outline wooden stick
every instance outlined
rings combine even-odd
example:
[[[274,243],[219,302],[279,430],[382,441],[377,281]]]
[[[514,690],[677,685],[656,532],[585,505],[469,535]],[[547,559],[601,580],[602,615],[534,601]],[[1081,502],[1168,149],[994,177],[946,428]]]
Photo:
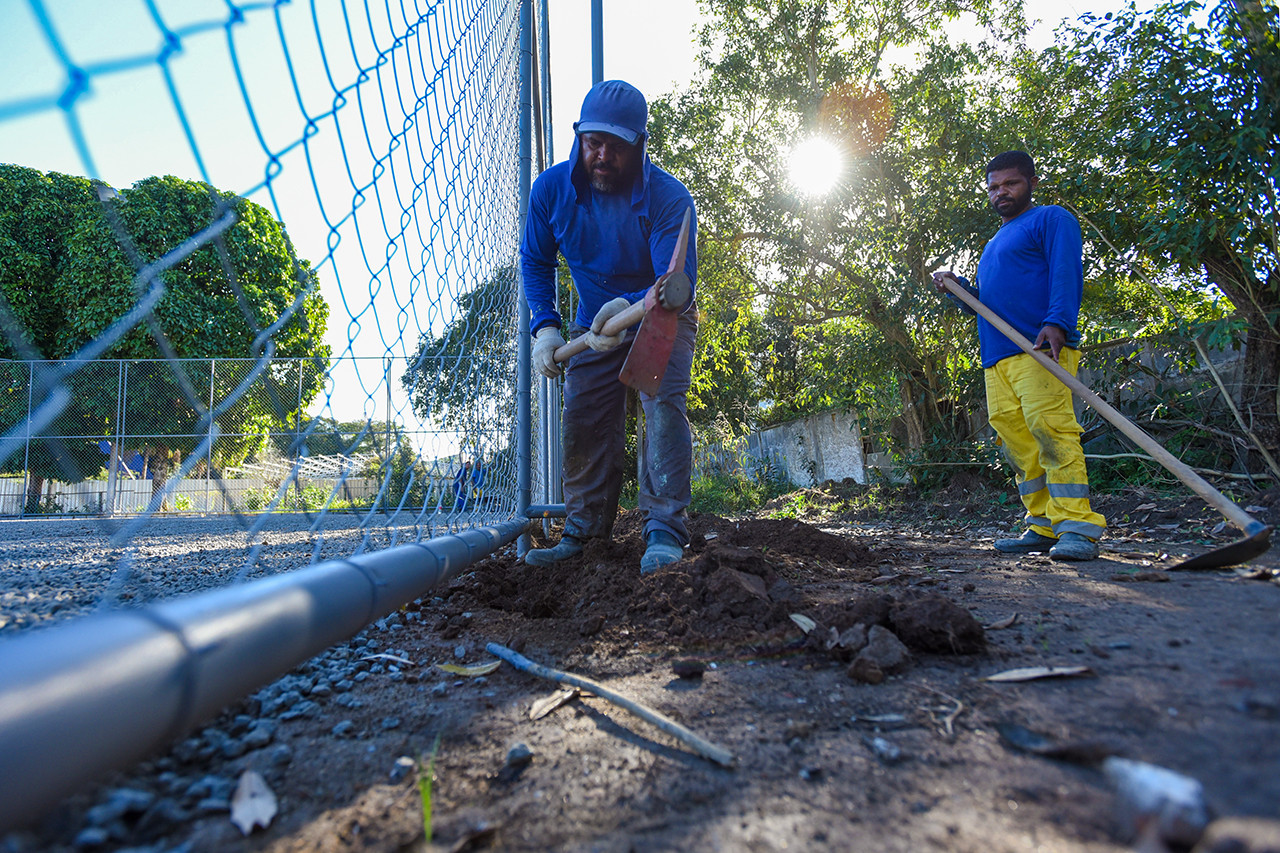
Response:
[[[486,650],[523,672],[588,691],[615,704],[636,715],[690,747],[701,756],[725,767],[732,767],[736,758],[731,752],[705,740],[675,721],[656,711],[618,694],[589,679],[538,664],[508,648],[496,643],[488,643]]]

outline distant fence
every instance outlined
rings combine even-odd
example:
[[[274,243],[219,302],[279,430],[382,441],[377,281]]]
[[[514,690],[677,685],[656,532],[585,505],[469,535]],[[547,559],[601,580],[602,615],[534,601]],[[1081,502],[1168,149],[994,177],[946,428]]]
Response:
[[[457,441],[452,434],[367,421],[341,423],[304,414],[325,375],[325,364],[305,359],[274,359],[266,364],[250,359],[185,359],[181,360],[15,361],[0,362],[0,434],[15,434],[0,465],[0,516],[125,515],[153,512],[252,513],[263,511],[369,509],[375,504],[440,509],[494,502],[492,457],[475,441],[471,450],[440,457],[408,448]],[[55,380],[69,387],[70,401],[56,417],[42,423],[30,416],[34,403]],[[237,402],[208,419],[190,403],[190,397],[212,401],[224,398],[231,387],[239,391]],[[456,480],[465,456],[482,460],[482,474]]]

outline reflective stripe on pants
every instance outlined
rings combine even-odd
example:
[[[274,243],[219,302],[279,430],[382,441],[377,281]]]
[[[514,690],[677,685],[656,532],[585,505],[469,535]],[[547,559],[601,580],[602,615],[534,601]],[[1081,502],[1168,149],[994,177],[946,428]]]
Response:
[[[990,424],[997,434],[1007,459],[1014,466],[1020,495],[1030,528],[1043,536],[1058,536],[1069,531],[1097,540],[1107,525],[1104,517],[1090,508],[1086,465],[1079,437],[1082,431],[1074,415],[1070,390],[1025,352],[1004,359],[984,371]],[[1058,362],[1074,376],[1079,362],[1079,350],[1063,347]]]

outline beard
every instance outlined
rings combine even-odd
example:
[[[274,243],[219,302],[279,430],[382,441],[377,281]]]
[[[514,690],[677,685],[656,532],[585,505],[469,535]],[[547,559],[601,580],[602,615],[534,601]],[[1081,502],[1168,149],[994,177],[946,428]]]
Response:
[[[630,163],[620,169],[616,170],[606,170],[592,169],[589,176],[590,185],[596,191],[603,194],[620,194],[630,191],[634,183],[639,170],[638,163]]]
[[[590,180],[590,184],[595,191],[605,194],[619,194],[630,182],[624,180],[624,176],[618,172],[607,172],[593,171]]]

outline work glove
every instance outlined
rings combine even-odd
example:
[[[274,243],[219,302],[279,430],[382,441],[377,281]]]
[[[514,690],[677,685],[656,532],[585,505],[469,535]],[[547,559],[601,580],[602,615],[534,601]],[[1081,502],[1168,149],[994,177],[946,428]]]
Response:
[[[613,317],[630,307],[631,303],[623,297],[618,297],[604,304],[595,315],[591,325],[591,331],[586,334],[586,344],[596,352],[606,352],[621,344],[625,333],[625,329],[615,335],[606,335],[602,334],[605,325]]]
[[[532,349],[532,354],[531,358],[533,367],[538,373],[548,378],[555,379],[562,375],[563,369],[554,359],[554,355],[557,349],[566,343],[557,328],[553,326],[545,326],[537,331]]]

